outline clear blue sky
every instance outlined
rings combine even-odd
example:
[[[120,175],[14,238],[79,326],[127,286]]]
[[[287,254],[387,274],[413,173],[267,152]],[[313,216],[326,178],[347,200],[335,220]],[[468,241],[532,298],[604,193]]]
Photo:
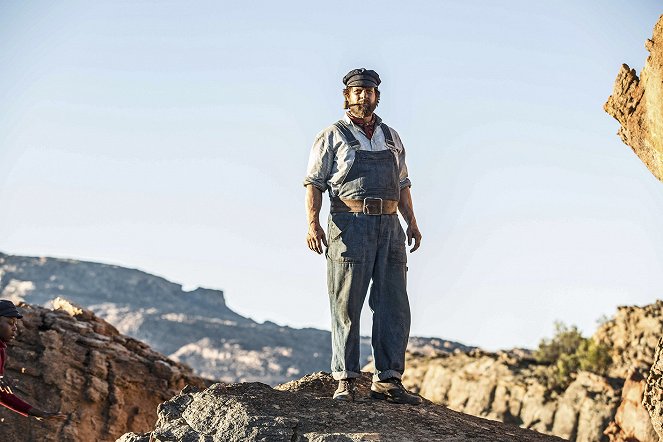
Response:
[[[202,286],[224,289],[230,308],[255,319],[297,326],[330,327],[323,258],[306,249],[302,181],[313,136],[342,115],[341,77],[353,67],[377,69],[383,80],[379,114],[400,133],[407,149],[415,209],[424,238],[421,249],[410,256],[409,289],[413,315],[412,334],[442,337],[489,348],[535,345],[552,332],[554,320],[561,319],[591,333],[599,316],[613,313],[618,305],[650,303],[663,295],[663,187],[615,134],[619,124],[601,110],[622,62],[640,71],[647,56],[644,44],[663,9],[659,1],[482,1],[344,2],[0,2],[0,250],[7,253],[78,258],[139,268],[191,287]],[[370,333],[368,309],[363,332]]]

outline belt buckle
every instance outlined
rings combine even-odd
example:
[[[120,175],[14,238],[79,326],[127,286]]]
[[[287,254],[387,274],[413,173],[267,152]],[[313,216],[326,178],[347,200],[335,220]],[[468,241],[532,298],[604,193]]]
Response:
[[[381,198],[373,198],[367,197],[369,198],[364,198],[363,203],[363,208],[362,210],[364,214],[369,215],[382,215],[383,209],[383,199]],[[379,213],[372,213],[368,204],[369,200],[378,201],[379,201],[380,205]]]

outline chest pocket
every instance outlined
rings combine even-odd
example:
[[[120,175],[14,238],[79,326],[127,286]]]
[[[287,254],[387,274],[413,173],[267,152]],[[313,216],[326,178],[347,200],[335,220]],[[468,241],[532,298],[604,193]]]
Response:
[[[366,151],[360,149],[360,143],[355,137],[345,121],[341,120],[334,124],[342,135],[349,148],[354,150],[354,160],[344,176],[337,196],[348,199],[362,199],[368,197],[397,200],[399,196],[399,181],[396,148],[391,132],[386,124],[381,123],[380,128],[383,132],[387,149],[378,151]]]

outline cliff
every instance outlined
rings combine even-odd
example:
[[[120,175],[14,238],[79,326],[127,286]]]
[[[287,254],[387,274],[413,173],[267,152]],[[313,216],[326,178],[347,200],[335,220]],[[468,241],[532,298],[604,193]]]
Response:
[[[634,70],[625,64],[621,67],[615,83],[613,92],[603,108],[621,124],[618,134],[625,143],[630,146],[650,170],[659,180],[663,181],[663,105],[663,30],[663,14],[654,27],[652,38],[646,41],[645,46],[650,53],[639,78]],[[638,376],[634,388],[639,394],[631,400],[632,408],[625,407],[624,415],[629,413],[625,410],[637,409],[637,416],[643,416],[639,407],[642,403],[649,413],[651,424],[663,441],[663,338],[659,339],[663,331],[660,322],[651,321],[649,328],[654,331],[646,336],[630,336],[640,344],[646,339],[646,348],[643,353],[644,362],[638,365],[651,366],[646,381]],[[623,341],[620,346],[627,359],[641,359],[634,355],[629,341]],[[651,350],[655,350],[653,361],[648,365]]]
[[[88,310],[82,309],[62,299],[54,301],[55,310],[23,304],[24,317],[19,323],[19,336],[9,345],[6,377],[12,380],[16,393],[31,403],[44,409],[69,414],[65,422],[39,421],[16,414],[0,406],[0,433],[5,441],[50,442],[110,441],[127,431],[146,431],[154,425],[157,405],[175,394],[186,385],[205,386],[206,382],[193,374],[189,368],[166,358],[142,343],[119,333],[114,327]]]
[[[577,442],[592,442],[604,440],[603,432],[613,418],[620,401],[620,392],[623,381],[607,379],[588,372],[580,372],[575,379],[565,390],[560,392],[548,389],[537,375],[537,364],[529,360],[511,356],[506,353],[492,353],[476,352],[470,355],[460,354],[447,357],[430,359],[413,356],[408,357],[403,383],[409,388],[436,403],[443,404],[456,411],[516,425]]]
[[[360,381],[358,396],[362,400],[352,403],[333,401],[330,396],[337,385],[327,373],[315,373],[299,380],[273,388],[261,383],[251,383],[227,385],[216,384],[203,391],[188,389],[159,406],[159,417],[154,430],[148,434],[126,434],[116,442],[210,441],[245,442],[255,441],[288,442],[392,441],[396,442],[417,441],[482,441],[561,441],[561,439],[522,429],[515,426],[482,419],[456,412],[427,401],[416,407],[393,404],[369,399],[370,377],[366,374]]]
[[[618,134],[624,143],[631,147],[655,177],[663,182],[663,109],[661,105],[663,101],[663,17],[662,15],[654,29],[652,38],[646,41],[645,46],[650,53],[639,79],[634,69],[623,63],[617,76],[612,94],[604,105],[604,110],[618,121],[621,125]]]

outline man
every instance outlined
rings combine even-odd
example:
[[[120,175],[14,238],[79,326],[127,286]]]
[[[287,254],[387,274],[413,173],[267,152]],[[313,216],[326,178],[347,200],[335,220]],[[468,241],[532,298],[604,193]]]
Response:
[[[359,377],[360,312],[371,281],[369,304],[373,313],[372,342],[375,371],[371,388],[371,397],[398,403],[419,404],[422,398],[408,392],[401,383],[410,324],[410,312],[406,289],[406,236],[412,252],[418,249],[422,238],[414,214],[403,145],[396,131],[388,127],[374,112],[380,99],[380,77],[375,71],[362,68],[350,71],[343,79],[346,116],[318,134],[311,151],[305,184],[308,225],[307,244],[312,251],[322,254],[324,244],[326,248],[328,289],[332,316],[332,375],[340,383],[333,397],[339,400],[354,401],[355,379]],[[328,225],[328,240],[319,222],[322,193],[329,189],[331,207]],[[407,234],[402,230],[396,210],[401,213],[407,224]]]
[[[58,420],[65,419],[66,415],[54,412],[46,412],[32,406],[22,400],[13,393],[11,386],[4,377],[7,344],[16,337],[17,331],[17,321],[23,317],[13,303],[8,300],[0,300],[0,404],[24,416],[32,416],[39,419],[54,419]]]

